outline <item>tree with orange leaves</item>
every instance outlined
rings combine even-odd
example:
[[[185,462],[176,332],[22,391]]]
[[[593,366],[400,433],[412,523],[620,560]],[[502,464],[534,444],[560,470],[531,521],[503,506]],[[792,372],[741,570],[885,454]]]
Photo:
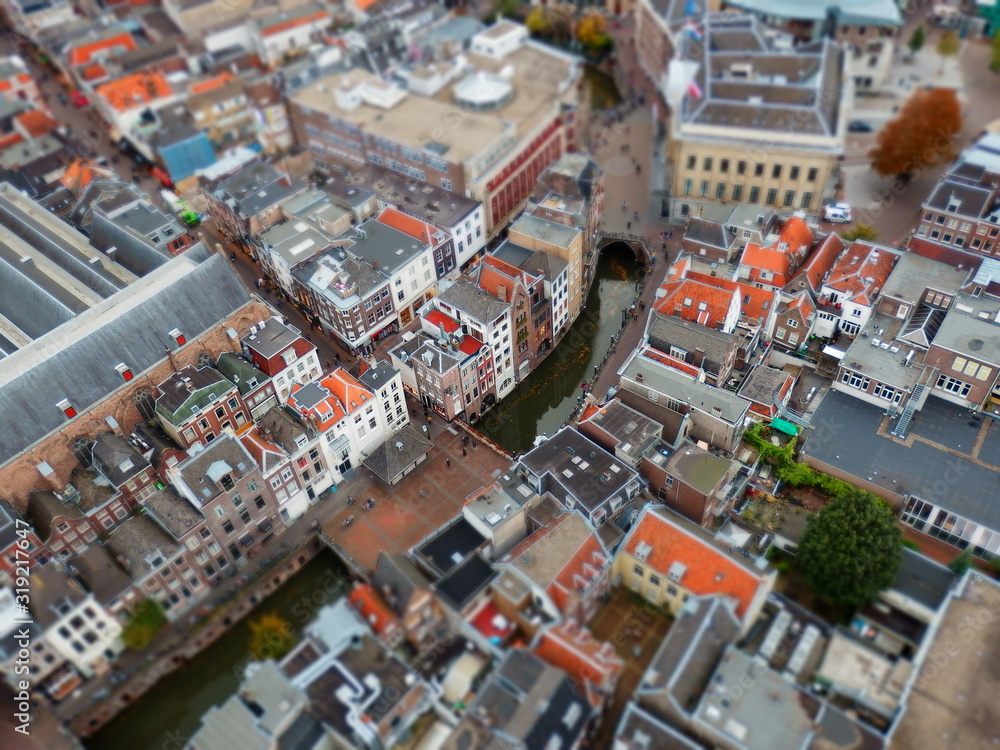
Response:
[[[897,118],[887,123],[877,135],[877,145],[869,153],[873,169],[881,176],[894,175],[907,176],[952,157],[956,135],[961,131],[963,123],[961,107],[955,91],[951,89],[937,88],[916,90],[906,102]]]

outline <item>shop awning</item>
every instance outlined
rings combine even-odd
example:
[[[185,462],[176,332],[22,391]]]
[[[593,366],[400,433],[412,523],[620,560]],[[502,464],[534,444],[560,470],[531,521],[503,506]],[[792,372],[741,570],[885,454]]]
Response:
[[[253,543],[253,539],[252,535],[248,533],[243,536],[239,540],[240,544],[244,547],[250,547]]]
[[[770,423],[772,428],[791,436],[796,436],[800,430],[797,425],[783,419],[777,418]]]
[[[268,532],[272,527],[272,523],[270,519],[265,519],[259,523],[257,529],[258,527],[259,532],[264,533]]]

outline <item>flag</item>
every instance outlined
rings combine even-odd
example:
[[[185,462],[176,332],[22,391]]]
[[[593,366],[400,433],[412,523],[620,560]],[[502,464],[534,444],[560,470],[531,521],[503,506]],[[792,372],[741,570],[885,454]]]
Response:
[[[687,93],[688,93],[695,98],[702,98],[702,91],[695,80],[692,80],[688,85],[687,89]]]
[[[702,33],[698,29],[693,22],[689,21],[685,26],[685,30],[689,37],[696,41],[701,41],[703,37]]]

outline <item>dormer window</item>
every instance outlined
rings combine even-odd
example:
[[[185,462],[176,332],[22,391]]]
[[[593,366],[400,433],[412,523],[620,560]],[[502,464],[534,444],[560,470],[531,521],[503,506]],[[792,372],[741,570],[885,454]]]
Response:
[[[65,399],[57,403],[57,407],[62,410],[65,416],[70,419],[77,417],[77,411],[69,400]]]
[[[122,376],[123,380],[128,381],[133,379],[134,375],[129,367],[123,363],[121,363],[115,366],[115,370]]]
[[[175,328],[168,333],[174,339],[175,343],[179,346],[183,346],[187,343],[185,335],[178,329]]]

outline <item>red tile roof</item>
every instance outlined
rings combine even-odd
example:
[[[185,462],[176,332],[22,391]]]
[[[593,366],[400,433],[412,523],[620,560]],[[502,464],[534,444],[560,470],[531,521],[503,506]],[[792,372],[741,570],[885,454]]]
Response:
[[[124,32],[117,35],[71,48],[68,55],[68,61],[71,66],[75,67],[86,64],[91,62],[103,52],[112,53],[117,51],[124,52],[131,52],[138,49],[138,45],[130,33]]]
[[[646,347],[641,351],[641,355],[693,377],[697,378],[701,371],[699,367],[695,366],[661,351],[653,347]]]
[[[622,551],[633,557],[640,542],[652,547],[642,564],[666,577],[674,563],[679,563],[686,568],[678,584],[696,595],[716,595],[732,597],[736,602],[736,612],[742,619],[762,584],[760,576],[745,568],[709,542],[682,528],[667,518],[664,512],[648,506],[628,537]]]
[[[15,118],[18,130],[24,133],[30,138],[35,138],[46,134],[58,127],[58,123],[54,119],[44,112],[36,109],[31,109],[19,115]]]
[[[195,83],[190,86],[189,93],[193,95],[205,93],[220,87],[231,81],[235,80],[235,76],[227,72],[223,73]]]
[[[90,82],[102,80],[108,77],[108,72],[104,65],[98,63],[94,63],[84,68],[80,74],[83,79]]]
[[[788,246],[788,252],[802,256],[806,255],[814,240],[812,233],[805,221],[797,217],[793,217],[786,221],[779,232],[778,243],[785,242]]]
[[[480,287],[492,295],[506,302],[510,301],[512,292],[517,280],[527,289],[539,278],[492,256],[487,256],[480,265],[478,283]],[[507,290],[505,294],[501,294],[500,286]]]
[[[156,73],[145,72],[127,75],[121,78],[100,85],[95,89],[95,93],[105,99],[111,107],[121,112],[145,106],[154,101],[171,96],[174,92],[162,74]]]
[[[595,579],[599,578],[602,570],[608,566],[610,562],[601,543],[595,533],[592,533],[566,563],[562,568],[549,588],[549,593],[560,610],[566,612],[575,601],[580,591],[589,587]]]
[[[781,280],[775,279],[775,283],[784,283],[791,269],[791,264],[788,254],[779,250],[775,247],[762,247],[752,243],[748,243],[745,248],[740,261],[741,265],[746,265],[752,269],[769,271],[781,277]]]
[[[795,288],[808,286],[814,293],[819,292],[825,275],[833,266],[844,246],[842,241],[837,233],[832,233],[823,238],[792,280],[792,287]],[[794,284],[797,280],[803,283],[799,285]]]
[[[285,456],[284,452],[275,444],[265,439],[256,426],[252,426],[252,428],[240,435],[239,439],[244,446],[253,457],[262,470],[265,469],[265,458],[266,454],[272,454],[280,460]]]
[[[739,297],[742,316],[756,321],[760,321],[766,318],[777,303],[778,293],[776,289],[756,287],[752,285],[712,276],[697,272],[688,272],[688,279],[736,292]]]
[[[883,287],[897,260],[897,254],[855,241],[840,258],[832,270],[829,278],[825,285],[843,295],[848,299],[862,305],[871,305],[879,290]]]
[[[380,223],[393,228],[428,245],[432,243],[432,236],[435,232],[434,227],[426,222],[403,213],[396,209],[387,206],[377,218]]]
[[[543,661],[568,673],[575,682],[594,688],[588,692],[588,699],[596,709],[603,704],[602,696],[610,695],[624,669],[624,662],[610,643],[595,640],[589,630],[576,624],[573,620],[568,620],[543,630],[533,651]]]
[[[339,400],[345,412],[352,413],[374,398],[373,393],[366,388],[353,376],[346,370],[338,367],[325,378],[320,381],[322,386],[326,388],[333,396]]]
[[[580,418],[581,422],[585,421],[589,419],[601,410],[596,404],[588,403],[583,412]]]
[[[691,280],[686,279],[663,284],[660,288],[665,292],[664,296],[656,302],[655,309],[662,314],[669,315],[710,327],[714,327],[725,321],[734,296],[734,292]],[[705,310],[700,309],[704,303]]]
[[[323,20],[329,17],[329,12],[324,9],[311,14],[295,18],[285,20],[268,27],[261,29],[261,35],[265,37],[270,36],[296,28],[300,26]]]

